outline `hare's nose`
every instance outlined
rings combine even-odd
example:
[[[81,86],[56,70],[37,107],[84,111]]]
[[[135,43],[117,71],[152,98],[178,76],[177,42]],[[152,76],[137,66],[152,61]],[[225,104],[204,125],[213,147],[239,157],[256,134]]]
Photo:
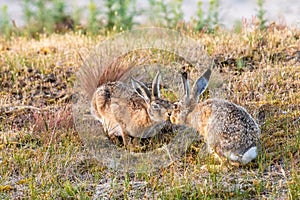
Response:
[[[170,116],[171,116],[172,112],[172,110],[170,109],[167,110],[167,115]]]
[[[178,104],[176,103],[174,103],[173,106],[174,109],[178,109]]]

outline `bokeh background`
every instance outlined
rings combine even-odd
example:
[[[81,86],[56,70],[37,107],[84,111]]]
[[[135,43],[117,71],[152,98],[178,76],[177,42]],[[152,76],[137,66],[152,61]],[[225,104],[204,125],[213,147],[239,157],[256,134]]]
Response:
[[[0,15],[0,22],[5,23],[3,18],[8,18],[9,21],[14,20],[14,26],[20,27],[26,25],[35,18],[38,18],[38,12],[42,9],[49,9],[54,6],[57,12],[61,12],[65,15],[71,17],[77,24],[88,25],[92,17],[106,24],[108,14],[107,12],[110,4],[113,11],[117,11],[120,6],[120,2],[125,2],[129,9],[125,10],[128,17],[132,17],[133,23],[153,24],[154,21],[161,21],[160,17],[168,15],[168,18],[180,18],[186,21],[197,18],[197,14],[200,5],[202,9],[203,15],[207,17],[211,3],[216,4],[214,10],[217,10],[218,20],[220,26],[231,29],[235,26],[240,24],[243,19],[250,21],[257,15],[260,9],[259,2],[263,2],[264,18],[270,22],[275,21],[286,25],[299,27],[300,20],[300,4],[298,0],[266,0],[262,1],[258,0],[220,0],[216,1],[206,0],[199,1],[195,0],[170,0],[166,1],[158,0],[134,0],[120,1],[110,0],[106,1],[100,0],[93,0],[87,1],[73,0],[69,1],[61,0],[1,0],[0,3],[1,10]],[[51,20],[51,13],[47,12],[43,13],[46,19]],[[174,14],[178,14],[178,16],[173,16]],[[166,13],[163,13],[164,8]],[[41,8],[43,6],[46,8]]]

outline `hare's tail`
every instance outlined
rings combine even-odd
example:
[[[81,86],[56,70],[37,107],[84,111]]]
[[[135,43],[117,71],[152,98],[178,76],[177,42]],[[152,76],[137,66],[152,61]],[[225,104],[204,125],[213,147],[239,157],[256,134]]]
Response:
[[[258,155],[258,150],[257,146],[254,146],[250,148],[242,155],[240,155],[235,152],[236,153],[232,152],[229,152],[225,153],[225,156],[231,161],[235,162],[239,162],[244,165],[255,159]]]
[[[246,164],[248,163],[257,157],[258,153],[258,149],[255,145],[254,147],[252,147],[247,151],[243,154],[241,161],[242,164]]]
[[[131,68],[121,63],[122,57],[119,57],[115,59],[112,63],[106,63],[106,65],[102,63],[101,64],[101,59],[100,59],[95,55],[91,55],[87,59],[83,59],[83,65],[77,73],[77,78],[80,85],[80,89],[85,92],[89,99],[92,99],[94,93],[98,87],[108,82],[112,82],[120,80],[130,69]]]

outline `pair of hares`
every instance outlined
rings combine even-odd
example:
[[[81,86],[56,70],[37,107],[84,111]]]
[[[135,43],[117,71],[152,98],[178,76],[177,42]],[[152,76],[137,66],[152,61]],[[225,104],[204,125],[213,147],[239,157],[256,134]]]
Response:
[[[153,129],[158,128],[168,120],[175,124],[187,125],[197,130],[204,137],[209,153],[215,153],[221,157],[226,158],[230,161],[245,164],[256,158],[258,154],[260,129],[255,121],[245,109],[233,103],[224,100],[216,99],[209,99],[198,104],[199,96],[206,90],[212,70],[208,69],[194,84],[192,91],[190,89],[187,73],[183,73],[182,77],[185,93],[185,98],[179,102],[175,103],[170,116],[171,104],[167,101],[160,98],[159,83],[161,76],[158,72],[152,83],[152,95],[144,84],[134,79],[131,79],[134,89],[120,82],[114,82],[105,84],[99,87],[94,94],[92,101],[92,110],[95,116],[100,120],[110,136],[122,136],[125,145],[127,135],[140,138],[153,136]]]

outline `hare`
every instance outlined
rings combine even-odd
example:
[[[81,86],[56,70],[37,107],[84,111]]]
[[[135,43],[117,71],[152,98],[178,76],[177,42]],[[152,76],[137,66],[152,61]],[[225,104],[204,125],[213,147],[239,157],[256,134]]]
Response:
[[[203,102],[198,103],[199,96],[206,90],[211,73],[210,68],[195,82],[190,95],[190,89],[189,82],[187,78],[187,73],[183,73],[182,77],[185,93],[184,98],[179,102],[175,103],[170,119],[173,124],[185,124],[197,130],[203,137],[206,143],[208,152],[213,153],[220,159],[225,157],[231,164],[246,164],[257,157],[258,153],[260,129],[255,121],[251,116],[244,108],[226,100],[216,99],[209,99]]]
[[[131,136],[135,138],[145,138],[153,136],[155,134],[155,130],[161,128],[169,118],[171,108],[171,104],[167,101],[160,98],[160,92],[159,87],[161,76],[160,72],[158,72],[155,77],[152,84],[152,94],[143,83],[132,78],[131,77],[131,82],[134,88],[120,81],[106,83],[100,86],[95,92],[92,98],[91,105],[91,111],[95,118],[99,120],[102,124],[109,137],[122,136],[124,146],[128,145],[128,136]]]

